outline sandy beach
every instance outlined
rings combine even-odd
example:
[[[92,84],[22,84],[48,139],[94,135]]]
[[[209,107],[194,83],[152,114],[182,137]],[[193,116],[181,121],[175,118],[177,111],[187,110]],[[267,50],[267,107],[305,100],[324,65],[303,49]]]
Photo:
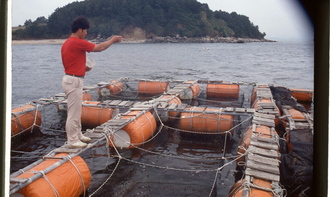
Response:
[[[12,44],[15,45],[33,45],[50,44],[56,44],[61,45],[66,40],[64,39],[44,39],[40,40],[12,40]]]

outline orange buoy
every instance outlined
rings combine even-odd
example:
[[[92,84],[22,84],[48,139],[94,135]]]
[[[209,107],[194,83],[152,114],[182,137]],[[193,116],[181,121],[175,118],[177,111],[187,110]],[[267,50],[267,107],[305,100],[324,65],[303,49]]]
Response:
[[[199,84],[193,81],[188,81],[184,83],[187,84],[192,84],[190,87],[190,88],[192,92],[192,98],[193,98],[197,97],[200,93],[201,92],[201,88],[200,88]]]
[[[11,128],[11,136],[13,136],[22,132],[29,131],[30,131],[41,125],[41,115],[39,111],[35,106],[28,104],[26,104],[26,105],[12,109]],[[35,125],[36,127],[32,126]]]
[[[92,98],[91,94],[87,92],[83,92],[83,95],[82,100],[85,101],[92,101]]]
[[[238,149],[238,153],[243,154],[245,153],[245,150],[247,150],[250,144],[251,140],[252,133],[253,134],[254,134],[261,137],[266,138],[272,138],[272,134],[271,130],[268,126],[260,125],[256,125],[256,128],[254,132],[253,131],[252,126],[250,126],[246,132],[245,132],[240,144],[239,148]],[[237,161],[244,161],[245,158],[244,157],[240,157]],[[275,132],[274,130],[275,134],[277,134],[276,131]]]
[[[80,156],[77,156],[71,159],[72,163],[68,161],[45,175],[45,176],[38,179],[20,190],[19,189],[19,193],[25,196],[41,197],[46,196],[68,196],[77,197],[84,193],[88,188],[90,184],[91,180],[91,175],[88,167],[84,160]],[[42,171],[53,164],[59,161],[61,159],[47,159],[34,167],[20,175],[16,178],[27,178],[31,177],[36,174],[33,172],[38,172]],[[56,154],[55,157],[66,156],[67,153]],[[55,194],[56,191],[58,195]]]
[[[163,95],[159,97],[158,100],[163,100],[161,101],[168,100],[166,101],[169,105],[174,104],[180,105],[182,104],[181,100],[177,97],[172,95]],[[169,113],[160,115],[162,116],[162,120],[166,122],[166,121],[171,120],[173,120],[173,118],[177,117],[180,113],[176,111],[169,111],[167,112]]]
[[[140,116],[125,126],[120,130],[116,131],[110,138],[113,142],[113,143],[116,147],[125,148],[134,148],[134,146],[138,146],[142,144],[146,141],[153,135],[156,130],[156,121],[154,117],[151,112],[146,112],[146,113]],[[122,116],[121,119],[128,119],[133,118],[143,112],[139,111],[132,111],[127,114]],[[112,145],[111,141],[109,144]]]
[[[216,98],[233,99],[237,99],[239,96],[239,85],[237,84],[207,84],[206,91],[208,99],[209,98]]]
[[[247,195],[248,193],[247,197],[272,197],[274,196],[272,192],[259,189],[255,187],[251,187],[247,185],[248,186],[245,186],[247,190],[248,189]],[[243,197],[244,190],[245,188],[244,187],[245,179],[242,179],[234,184],[231,189],[229,193],[228,197]],[[252,184],[259,187],[260,188],[265,188],[271,190],[272,188],[272,183],[269,181],[264,180],[256,178],[254,178],[250,180],[252,180]]]
[[[112,118],[114,113],[115,109],[111,108],[106,108],[99,105],[98,106],[99,102],[84,102],[82,107],[81,122],[82,126],[84,127],[93,128],[98,126],[106,122]]]
[[[292,96],[298,100],[296,101],[305,102],[312,102],[313,100],[313,90],[299,89],[290,89]]]
[[[252,108],[254,108],[257,112],[259,109],[260,105],[268,103],[273,103],[273,105],[274,109],[277,113],[279,116],[281,113],[279,109],[275,103],[274,103],[275,102],[267,98],[260,98],[262,99],[257,99],[252,106]],[[277,116],[274,121],[275,121],[275,125],[280,125],[281,123],[281,121]]]
[[[209,112],[218,112],[218,109],[212,109],[201,107],[195,107],[191,108],[186,108],[186,110],[192,110],[189,112],[182,112],[180,118],[180,129],[186,130],[190,130],[200,132],[224,132],[230,130],[233,126],[233,116],[231,115],[227,115],[219,113],[220,114],[214,113],[206,113]],[[198,111],[199,112],[194,112],[194,111]]]
[[[292,109],[288,109],[289,114],[291,115],[292,119],[302,120],[306,119],[306,118],[302,112],[298,110],[291,108]]]
[[[155,95],[162,94],[168,90],[169,88],[169,84],[168,82],[152,81],[140,81],[138,85],[138,91],[140,94]]]
[[[102,96],[118,95],[119,94],[123,91],[124,86],[122,82],[115,80],[113,80],[110,82],[111,84],[105,87],[99,88],[98,91],[99,95]]]

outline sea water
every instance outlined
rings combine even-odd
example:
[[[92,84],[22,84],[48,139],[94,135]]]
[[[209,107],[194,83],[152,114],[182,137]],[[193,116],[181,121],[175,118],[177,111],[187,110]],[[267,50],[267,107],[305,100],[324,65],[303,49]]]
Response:
[[[102,81],[107,81],[124,77],[136,79],[182,80],[195,79],[266,83],[293,88],[313,89],[314,74],[313,59],[313,43],[289,42],[271,42],[267,43],[255,43],[233,44],[224,43],[200,44],[114,44],[106,51],[93,54],[96,65],[86,76],[84,81],[85,85],[94,85]],[[209,196],[213,187],[217,196],[227,196],[231,186],[235,183],[236,163],[229,163],[236,154],[238,141],[222,137],[218,138],[198,137],[190,138],[182,135],[177,131],[166,128],[162,128],[156,138],[141,147],[158,155],[138,149],[128,150],[119,150],[121,155],[130,161],[119,159],[108,155],[116,155],[115,151],[107,149],[106,142],[83,153],[82,156],[89,167],[92,177],[92,181],[88,191],[89,195],[98,196]],[[61,79],[63,75],[63,67],[61,63],[60,52],[61,45],[13,45],[12,72],[12,103],[13,107],[21,105],[38,98],[49,98],[62,91],[61,86]],[[52,150],[63,145],[66,137],[64,132],[52,131],[47,129],[30,141],[25,142],[12,152],[12,162],[11,171],[15,171],[26,166]],[[57,113],[56,108],[51,108],[47,113]],[[215,169],[228,164],[217,173]],[[101,189],[97,190],[105,181],[107,181]]]
[[[267,42],[263,43],[253,43],[237,44],[219,43],[183,44],[179,43],[171,44],[115,44],[105,51],[93,54],[96,65],[86,76],[84,81],[85,85],[93,85],[99,82],[126,77],[133,79],[158,79],[169,80],[173,79],[180,80],[194,79],[219,80],[234,82],[250,82],[267,83],[294,88],[313,89],[314,74],[313,43],[289,42]],[[61,92],[61,79],[64,73],[60,53],[61,45],[14,45],[12,51],[12,98],[13,106],[21,105],[34,99],[49,97]]]

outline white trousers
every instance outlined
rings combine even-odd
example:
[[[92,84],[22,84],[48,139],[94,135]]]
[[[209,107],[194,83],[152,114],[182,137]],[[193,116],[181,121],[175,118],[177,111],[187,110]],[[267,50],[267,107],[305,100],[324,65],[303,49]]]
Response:
[[[67,119],[65,129],[66,129],[67,137],[67,143],[70,144],[74,143],[80,140],[81,136],[82,136],[81,129],[81,119],[82,107],[83,85],[83,78],[76,77],[67,75],[65,75],[62,79],[62,87],[67,97]]]

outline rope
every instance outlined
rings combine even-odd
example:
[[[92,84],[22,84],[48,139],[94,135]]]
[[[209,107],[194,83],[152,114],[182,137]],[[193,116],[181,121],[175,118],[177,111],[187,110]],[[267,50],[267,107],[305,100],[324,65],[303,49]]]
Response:
[[[113,141],[111,139],[110,137],[109,140],[114,148],[116,152],[118,155],[119,160],[118,161],[113,171],[105,181],[90,195],[88,196],[91,197],[97,193],[110,179],[113,175],[117,169],[122,158],[122,157],[119,153],[117,149],[114,145]],[[108,138],[107,135],[106,138]]]
[[[31,129],[31,133],[33,130],[33,129],[35,126],[40,128],[40,126],[36,124],[36,122],[38,114],[38,109],[39,105],[36,105],[36,109],[35,109],[31,111],[34,116],[34,120],[33,124],[29,127],[25,129],[23,129],[23,127],[20,121],[20,117],[19,119],[18,116],[16,114],[12,113],[12,116],[13,114],[16,118],[21,129],[21,131],[16,134],[11,136],[12,138],[17,136],[25,132],[26,131]],[[31,112],[26,112],[29,113]]]
[[[84,181],[81,173],[75,163],[71,160],[71,155],[70,158],[68,154],[69,160],[71,163],[75,168],[78,173],[79,176],[82,184],[84,195],[83,196],[85,197],[86,193],[86,189]]]
[[[41,173],[43,177],[48,183],[52,189],[56,197],[60,197],[60,196],[57,191],[56,188],[55,188],[47,177],[45,173],[43,172],[45,171],[36,171],[32,170],[29,172],[34,173],[35,173],[35,174],[39,172]]]

